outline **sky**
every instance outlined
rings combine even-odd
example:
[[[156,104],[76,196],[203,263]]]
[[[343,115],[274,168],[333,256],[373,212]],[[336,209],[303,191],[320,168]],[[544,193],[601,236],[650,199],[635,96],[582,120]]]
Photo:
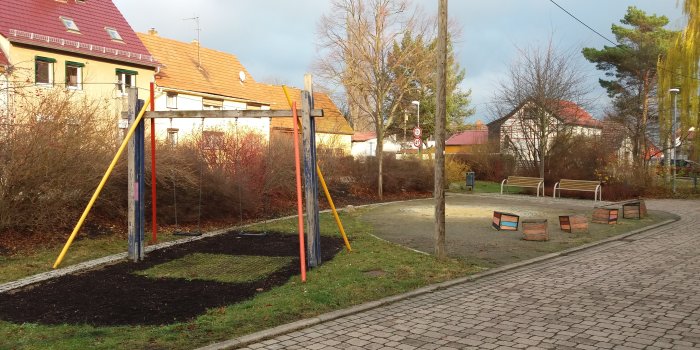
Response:
[[[317,25],[321,16],[329,11],[330,0],[113,0],[135,31],[142,32],[154,27],[161,36],[182,41],[190,41],[197,38],[195,22],[186,18],[200,17],[200,39],[202,46],[235,54],[256,81],[302,86],[304,74],[311,71],[312,63],[318,59],[317,44]],[[544,47],[551,39],[557,49],[579,53],[583,47],[601,48],[609,43],[547,0],[451,0],[448,5],[448,16],[461,30],[461,38],[454,44],[457,60],[466,71],[466,77],[460,88],[472,90],[472,104],[476,109],[476,115],[467,121],[483,120],[487,122],[494,118],[488,106],[500,81],[504,80],[509,67],[518,57],[518,48]],[[681,29],[684,21],[676,0],[555,0],[558,4],[607,38],[615,40],[610,29],[613,23],[618,24],[629,6],[635,6],[649,13],[668,16],[670,29]],[[578,54],[575,63],[588,78],[591,90],[589,111],[594,117],[601,118],[609,102],[604,91],[597,82],[602,75],[595,67]],[[426,16],[434,16],[437,12],[438,0],[413,0]]]

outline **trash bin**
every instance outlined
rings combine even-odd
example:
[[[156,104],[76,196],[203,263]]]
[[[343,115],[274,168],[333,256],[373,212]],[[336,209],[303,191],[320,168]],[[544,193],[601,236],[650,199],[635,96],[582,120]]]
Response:
[[[475,180],[475,173],[473,172],[467,172],[466,175],[466,189],[473,191],[474,190]]]

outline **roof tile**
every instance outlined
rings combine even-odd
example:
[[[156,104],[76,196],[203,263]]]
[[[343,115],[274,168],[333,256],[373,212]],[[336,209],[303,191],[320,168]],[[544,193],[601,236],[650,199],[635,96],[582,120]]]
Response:
[[[218,95],[225,97],[250,101],[260,101],[264,95],[255,81],[235,55],[199,46],[195,43],[188,43],[161,37],[156,34],[150,34],[138,33],[138,36],[148,49],[161,64],[161,69],[156,77],[158,86]],[[239,79],[240,71],[245,74],[245,82]]]
[[[471,145],[488,144],[488,130],[468,130],[463,132],[456,134],[446,140],[446,145],[452,145],[456,146],[461,145]]]
[[[0,66],[8,66],[9,64],[9,62],[7,58],[1,48],[0,50]]]
[[[316,119],[316,131],[323,133],[341,134],[352,135],[354,131],[353,130],[343,115],[327,94],[319,92],[314,92],[314,108],[324,110],[324,117]],[[258,84],[264,89],[266,101],[270,101],[270,109],[290,109],[285,95],[281,86],[262,84]],[[274,118],[271,123],[272,128],[287,129],[293,129],[293,118]],[[301,89],[287,87],[291,100],[299,102],[301,98]]]
[[[0,15],[0,34],[12,42],[21,43],[73,52],[125,62],[137,63],[147,66],[155,67],[157,62],[152,61],[150,54],[121,13],[111,0],[62,1],[38,0],[3,0]],[[79,32],[68,31],[59,17],[71,18],[79,28]],[[112,40],[107,32],[106,27],[116,29],[123,41]]]

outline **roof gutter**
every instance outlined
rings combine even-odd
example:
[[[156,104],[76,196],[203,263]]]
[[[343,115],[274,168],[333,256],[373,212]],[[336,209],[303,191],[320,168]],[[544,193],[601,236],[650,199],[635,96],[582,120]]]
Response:
[[[270,103],[258,101],[242,98],[220,95],[203,92],[173,88],[165,86],[159,86],[163,91],[194,95],[197,96],[215,99],[220,99],[228,101],[248,103],[254,103],[263,105],[270,106]]]

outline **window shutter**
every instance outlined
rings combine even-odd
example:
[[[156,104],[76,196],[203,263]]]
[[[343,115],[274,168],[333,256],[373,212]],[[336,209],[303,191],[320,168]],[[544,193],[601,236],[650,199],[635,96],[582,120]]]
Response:
[[[203,98],[203,105],[211,106],[216,107],[223,107],[223,100],[219,100]]]

